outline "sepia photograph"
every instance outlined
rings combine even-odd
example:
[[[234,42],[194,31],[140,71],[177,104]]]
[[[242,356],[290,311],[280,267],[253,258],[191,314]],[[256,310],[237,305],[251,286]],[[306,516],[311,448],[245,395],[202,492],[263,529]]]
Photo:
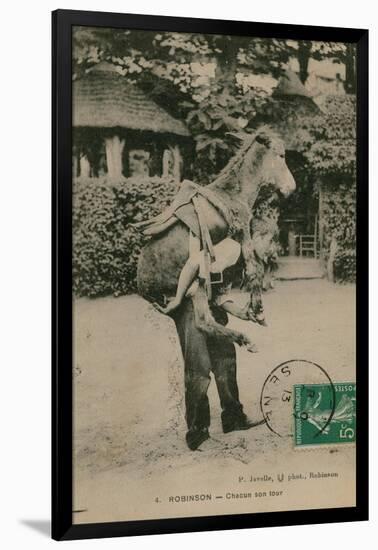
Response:
[[[192,33],[162,32],[77,26],[73,28],[72,88],[73,136],[73,377],[73,522],[82,523],[344,507],[356,506],[355,440],[356,427],[356,44]]]

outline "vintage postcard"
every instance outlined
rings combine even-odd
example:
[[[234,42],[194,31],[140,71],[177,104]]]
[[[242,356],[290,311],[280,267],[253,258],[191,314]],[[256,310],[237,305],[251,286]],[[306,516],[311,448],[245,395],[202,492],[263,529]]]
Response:
[[[356,503],[356,221],[356,46],[349,43],[98,27],[73,26],[72,58],[73,294],[73,524],[355,507]]]

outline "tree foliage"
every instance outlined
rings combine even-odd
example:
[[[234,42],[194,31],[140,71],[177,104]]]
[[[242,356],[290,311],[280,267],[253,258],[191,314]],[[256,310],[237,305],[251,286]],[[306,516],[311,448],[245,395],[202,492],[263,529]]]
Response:
[[[291,59],[298,59],[301,75],[305,77],[310,56],[318,60],[328,58],[345,62],[351,54],[344,43],[314,42],[204,34],[76,27],[73,34],[74,50],[73,66],[74,76],[79,77],[99,61],[108,61],[118,66],[122,74],[136,82],[147,91],[173,115],[185,119],[196,141],[195,178],[207,181],[221,168],[233,152],[232,142],[225,139],[227,132],[244,130],[249,131],[253,126],[255,117],[269,99],[269,87],[282,73]]]

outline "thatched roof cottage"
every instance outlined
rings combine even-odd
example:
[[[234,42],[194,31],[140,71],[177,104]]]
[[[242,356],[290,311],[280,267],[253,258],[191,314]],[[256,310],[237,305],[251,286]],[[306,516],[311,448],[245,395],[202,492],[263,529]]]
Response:
[[[151,99],[139,88],[117,72],[114,66],[108,63],[100,63],[84,77],[73,82],[74,168],[74,176],[96,176],[107,174],[109,178],[118,179],[122,176],[143,175],[173,175],[179,179],[182,164],[180,146],[187,144],[190,134],[184,123],[176,119]]]

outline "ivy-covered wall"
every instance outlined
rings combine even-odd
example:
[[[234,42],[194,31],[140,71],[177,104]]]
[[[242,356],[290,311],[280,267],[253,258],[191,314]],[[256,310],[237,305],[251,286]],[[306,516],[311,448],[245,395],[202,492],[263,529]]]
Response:
[[[270,104],[268,113],[271,123],[283,137],[289,150],[304,160],[299,177],[302,182],[312,182],[313,192],[317,194],[317,184],[321,183],[323,198],[323,208],[321,214],[324,231],[323,251],[325,260],[329,258],[332,236],[336,239],[337,247],[333,268],[336,281],[354,281],[356,270],[356,255],[355,251],[356,237],[355,211],[356,205],[356,99],[354,95],[338,95],[319,98],[310,106],[309,99],[293,98],[274,101]]]
[[[326,188],[328,190],[324,193],[323,200],[324,241],[325,257],[325,261],[328,262],[332,238],[335,238],[337,244],[335,256],[333,262],[333,274],[336,281],[345,282],[355,282],[356,278],[356,187],[355,180],[349,181],[343,181],[345,182],[329,184]]]
[[[329,258],[332,237],[337,241],[336,253],[333,262],[333,273],[336,281],[345,282],[354,282],[356,277],[356,103],[354,95],[325,97],[320,105],[323,112],[309,121],[308,126],[312,139],[311,147],[306,153],[311,169],[322,182],[323,198],[324,246],[326,262]]]

